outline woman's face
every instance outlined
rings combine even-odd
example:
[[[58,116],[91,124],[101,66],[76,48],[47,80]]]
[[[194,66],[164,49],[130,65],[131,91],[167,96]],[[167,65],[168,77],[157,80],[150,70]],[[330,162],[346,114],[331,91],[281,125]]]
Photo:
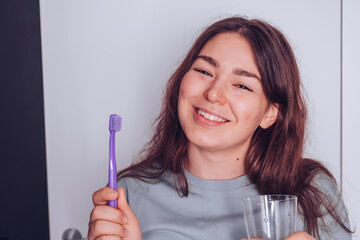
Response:
[[[184,76],[182,80],[179,93],[178,110],[181,125],[189,141],[189,146],[208,151],[227,151],[246,152],[253,134],[258,127],[267,128],[276,120],[277,110],[274,105],[269,104],[264,94],[258,69],[249,43],[242,37],[236,33],[223,33],[217,35],[206,43],[189,70]]]

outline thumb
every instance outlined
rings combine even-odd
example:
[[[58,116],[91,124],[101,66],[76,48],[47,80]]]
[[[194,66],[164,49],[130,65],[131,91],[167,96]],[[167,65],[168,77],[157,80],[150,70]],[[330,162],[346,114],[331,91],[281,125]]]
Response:
[[[126,199],[125,192],[124,188],[119,188],[118,191],[119,195],[118,200],[118,209],[122,211],[122,212],[126,217],[125,225],[124,223],[123,226],[126,230],[126,233],[127,237],[122,239],[127,240],[142,240],[141,231],[138,220],[136,216],[130,207]]]
[[[120,209],[126,217],[127,217],[129,222],[131,222],[135,220],[137,221],[137,217],[136,216],[133,212],[128,203],[126,199],[125,192],[124,188],[119,188],[118,190],[119,196],[117,200],[118,200],[118,209]]]
[[[265,239],[259,238],[251,238],[251,240],[263,240]],[[248,240],[250,238],[243,238],[240,240]]]
[[[251,238],[251,240],[263,240],[265,239],[259,238]],[[248,240],[250,238],[243,238],[240,240]]]

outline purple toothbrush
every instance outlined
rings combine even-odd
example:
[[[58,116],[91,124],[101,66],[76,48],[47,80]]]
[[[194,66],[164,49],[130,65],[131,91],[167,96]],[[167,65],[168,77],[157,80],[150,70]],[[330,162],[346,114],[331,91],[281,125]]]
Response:
[[[115,133],[121,130],[122,122],[122,118],[116,114],[112,114],[110,117],[109,126],[110,133],[109,148],[109,187],[115,190],[117,190],[117,170],[116,166],[115,147]],[[108,202],[108,205],[117,208],[117,200],[113,200]]]

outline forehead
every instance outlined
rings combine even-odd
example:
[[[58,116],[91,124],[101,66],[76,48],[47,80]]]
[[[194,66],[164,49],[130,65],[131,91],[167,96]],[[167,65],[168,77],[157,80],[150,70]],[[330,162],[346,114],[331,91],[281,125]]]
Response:
[[[223,47],[222,49],[229,48],[233,50],[237,50],[241,49],[250,51],[252,54],[252,49],[250,44],[247,39],[238,33],[236,32],[227,32],[223,33],[220,33],[214,36],[207,41],[202,48],[200,52],[207,48],[217,46],[218,48]]]
[[[214,59],[221,67],[238,68],[255,73],[260,79],[260,74],[258,68],[252,48],[250,44],[244,37],[239,34],[235,32],[227,32],[218,34],[209,40],[203,47],[199,52],[198,56],[203,55],[208,56]]]

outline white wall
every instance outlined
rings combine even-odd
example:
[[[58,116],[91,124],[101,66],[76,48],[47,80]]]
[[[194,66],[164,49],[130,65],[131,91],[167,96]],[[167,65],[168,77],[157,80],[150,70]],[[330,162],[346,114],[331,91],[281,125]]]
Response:
[[[344,0],[343,3],[343,86],[343,171],[343,191],[345,200],[348,205],[350,218],[352,222],[353,227],[357,229],[354,239],[360,239],[360,207],[359,203],[360,199],[360,176],[359,172],[360,168],[360,86],[360,12],[360,1],[356,0]]]
[[[158,113],[163,86],[182,58],[194,39],[206,25],[221,18],[237,14],[261,18],[269,21],[280,28],[290,40],[297,57],[308,99],[310,116],[307,155],[322,160],[339,176],[340,162],[340,0],[296,1],[279,0],[275,1],[259,0],[252,1],[238,0],[210,1],[203,0],[195,1],[188,0],[178,1],[154,0],[131,1],[111,0],[102,1],[92,0],[40,0],[43,62],[48,184],[51,240],[59,239],[66,228],[77,228],[86,236],[88,219],[92,207],[91,196],[93,191],[105,185],[107,181],[108,151],[108,118],[111,113],[123,115],[123,129],[117,136],[117,162],[119,168],[127,166],[133,157],[138,152],[150,133],[150,124]]]

